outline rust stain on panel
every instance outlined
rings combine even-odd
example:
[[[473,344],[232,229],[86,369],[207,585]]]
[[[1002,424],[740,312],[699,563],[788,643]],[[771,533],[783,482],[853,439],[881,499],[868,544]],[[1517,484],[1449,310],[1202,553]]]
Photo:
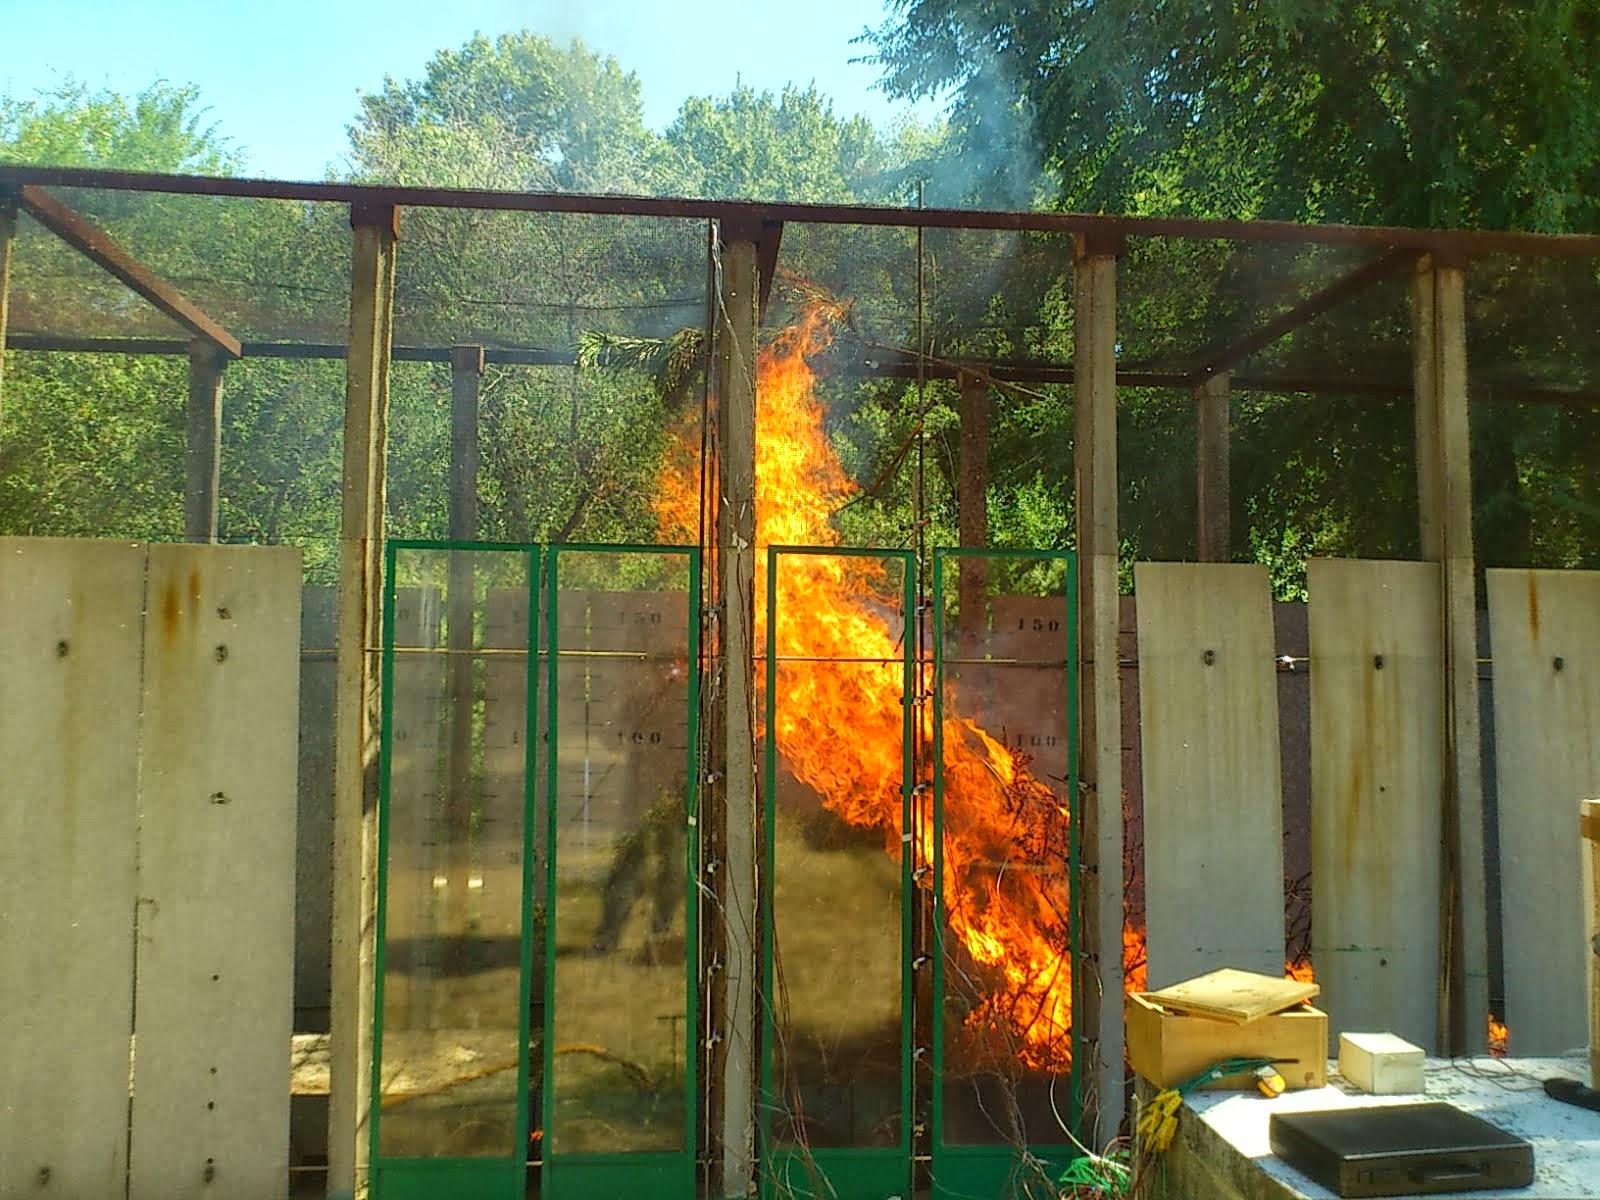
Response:
[[[177,635],[182,615],[181,600],[177,590],[169,580],[163,590],[161,611],[162,617],[162,630],[166,641],[174,640]]]
[[[1537,579],[1534,572],[1528,571],[1527,577],[1528,614],[1529,626],[1533,640],[1538,641],[1540,634],[1540,609]]]

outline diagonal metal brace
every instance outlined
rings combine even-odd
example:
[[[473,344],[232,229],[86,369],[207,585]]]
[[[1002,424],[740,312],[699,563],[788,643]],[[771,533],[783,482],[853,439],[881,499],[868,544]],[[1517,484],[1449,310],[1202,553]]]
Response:
[[[240,341],[170,285],[129,254],[103,231],[77,212],[37,185],[24,185],[20,191],[20,204],[23,210],[63,241],[125,284],[196,337],[211,343],[230,358],[240,358],[242,350]]]

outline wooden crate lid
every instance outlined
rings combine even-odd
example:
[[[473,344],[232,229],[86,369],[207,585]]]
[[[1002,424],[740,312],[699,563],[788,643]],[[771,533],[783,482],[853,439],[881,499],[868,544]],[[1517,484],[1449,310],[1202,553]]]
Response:
[[[1240,1024],[1283,1011],[1318,995],[1320,985],[1229,968],[1224,968],[1149,994],[1150,999],[1169,1011],[1205,1017]]]

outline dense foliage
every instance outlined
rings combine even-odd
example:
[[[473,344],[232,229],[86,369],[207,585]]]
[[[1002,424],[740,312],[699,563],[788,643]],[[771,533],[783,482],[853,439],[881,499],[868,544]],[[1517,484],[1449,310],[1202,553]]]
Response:
[[[1600,231],[1600,9],[1586,0],[1541,0],[1515,5],[1456,0],[1348,5],[1319,0],[1203,5],[1146,4],[1133,0],[895,0],[893,18],[868,36],[892,94],[950,96],[952,139],[965,153],[1007,162],[1029,154],[1056,186],[1051,202],[1078,211],[1576,232]],[[1414,554],[1416,543],[1409,405],[1265,396],[1235,404],[1236,549],[1281,566],[1280,584],[1289,590],[1307,553]],[[1482,559],[1489,564],[1593,565],[1600,560],[1600,420],[1594,410],[1484,404],[1473,406],[1476,521]],[[1503,368],[1508,354],[1569,384],[1583,382],[1600,352],[1591,316],[1598,293],[1593,266],[1554,272],[1500,259],[1474,264],[1473,354]],[[1159,462],[1141,456],[1125,434],[1145,430],[1166,446],[1189,444],[1192,418],[1185,402],[1168,396],[1125,404],[1124,525],[1138,553],[1182,553],[1148,500],[1161,495]],[[1374,316],[1326,319],[1262,357],[1319,362],[1323,374],[1363,376],[1375,359],[1403,367],[1406,331],[1402,293]],[[1123,322],[1132,341],[1216,304],[1225,286],[1144,300],[1143,325]],[[1146,269],[1177,284],[1195,248],[1170,243],[1146,249]],[[1493,394],[1486,376],[1476,396]]]

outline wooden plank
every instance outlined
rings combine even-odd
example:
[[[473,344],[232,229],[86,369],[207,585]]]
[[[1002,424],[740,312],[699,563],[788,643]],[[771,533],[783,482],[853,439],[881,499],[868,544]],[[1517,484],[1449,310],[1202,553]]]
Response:
[[[290,1075],[285,1049],[291,1035],[301,554],[297,548],[172,545],[150,548],[141,738],[138,926],[135,990],[137,1044],[130,1135],[129,1200],[169,1200],[216,1195],[282,1196],[287,1188]]]
[[[1137,564],[1134,569],[1138,608],[1148,984],[1157,988],[1225,965],[1278,977],[1285,962],[1282,807],[1277,698],[1270,582],[1265,567],[1252,564]]]
[[[1444,506],[1444,614],[1446,685],[1447,809],[1452,895],[1450,1048],[1459,1053],[1481,1052],[1487,1045],[1489,962],[1480,702],[1478,668],[1477,571],[1474,548],[1466,325],[1466,274],[1463,268],[1436,261],[1436,348]]]
[[[351,1197],[366,1184],[371,1065],[376,885],[376,771],[380,730],[380,656],[383,637],[381,601],[390,348],[392,344],[397,213],[352,204],[353,254],[343,444],[336,694],[333,721],[335,736],[334,855],[328,1195]]]
[[[21,190],[21,205],[28,213],[62,240],[112,275],[198,337],[204,338],[230,357],[241,357],[240,341],[196,306],[171,285],[158,277],[91,222],[37,185],[25,185]]]
[[[0,869],[0,1120],[0,1196],[111,1196],[123,1194],[126,1166],[127,1079],[131,1027],[140,646],[146,552],[138,544],[76,540],[3,538],[0,542]]]
[[[1600,1088],[1600,799],[1585,799],[1580,806],[1580,827],[1582,834],[1583,889],[1585,916],[1585,945],[1587,949],[1590,1086]]]
[[[1333,1029],[1384,1030],[1432,1050],[1443,1040],[1436,999],[1440,985],[1440,908],[1444,721],[1442,689],[1440,571],[1433,563],[1313,559],[1308,568],[1312,731],[1313,962]]]
[[[1281,1012],[1318,995],[1320,985],[1230,968],[1222,968],[1148,994],[1149,999],[1172,1011],[1209,1017],[1234,1024],[1243,1024],[1271,1014]]]
[[[469,912],[484,895],[485,880],[478,863],[472,834],[478,769],[474,744],[478,655],[474,656],[479,567],[480,559],[472,551],[459,549],[446,552],[448,582],[445,593],[446,670],[447,682],[443,716],[447,731],[443,816],[448,832],[446,847],[450,884],[440,891],[445,925],[463,931],[473,924]],[[477,535],[478,445],[478,404],[484,352],[479,346],[456,346],[451,354],[451,413],[448,482],[448,536],[454,542],[471,542]]]
[[[990,734],[1012,750],[1026,756],[1028,771],[1056,789],[1066,802],[1064,781],[1069,778],[1068,693],[1065,657],[1068,645],[1067,606],[1063,597],[996,595],[988,601],[993,622],[988,646],[995,661],[966,663],[947,667],[947,679],[955,686],[958,714],[975,719]]]
[[[1122,239],[1084,236],[1075,239],[1074,287],[1075,439],[1075,508],[1079,569],[1079,652],[1084,662],[1080,680],[1080,785],[1084,790],[1082,847],[1086,876],[1092,883],[1082,895],[1085,950],[1098,965],[1094,984],[1075,977],[1077,1011],[1083,1019],[1090,1062],[1085,1085],[1100,1107],[1094,1118],[1101,1140],[1109,1140],[1121,1124],[1124,1106],[1123,1023],[1123,841],[1120,672],[1119,667],[1119,544],[1117,456],[1116,299],[1117,258],[1123,253]]]
[[[1589,955],[1575,933],[1585,907],[1580,866],[1572,854],[1572,813],[1579,800],[1600,794],[1600,572],[1491,569],[1486,573],[1492,648],[1501,876],[1501,901],[1507,1023],[1516,1055],[1555,1055],[1585,1043],[1587,1032],[1586,980]]]

